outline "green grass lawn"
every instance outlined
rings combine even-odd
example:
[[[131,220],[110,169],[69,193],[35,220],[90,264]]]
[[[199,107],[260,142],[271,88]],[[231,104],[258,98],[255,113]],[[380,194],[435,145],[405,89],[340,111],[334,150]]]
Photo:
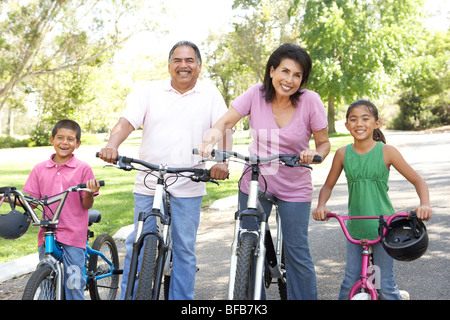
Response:
[[[127,172],[111,168],[103,168],[102,164],[92,166],[95,176],[99,179],[105,179],[106,185],[100,190],[100,195],[95,200],[94,208],[102,212],[102,221],[91,228],[97,236],[104,233],[114,234],[122,227],[133,223],[133,208],[134,204],[132,191],[134,187],[135,172]],[[15,186],[21,190],[33,166],[39,161],[32,155],[40,148],[31,148],[25,152],[29,155],[18,161],[13,160],[0,162],[0,175],[1,179],[0,186]],[[0,238],[0,263],[36,252],[38,227],[30,226],[26,234],[17,240],[8,240]],[[204,197],[202,206],[205,208],[211,205],[215,200],[236,194],[238,181],[242,167],[240,166],[230,171],[230,179],[220,182],[220,186],[211,183],[207,183],[207,196]],[[352,142],[352,137],[348,135],[338,134],[330,136],[333,154],[338,147]],[[126,141],[129,146],[138,146],[140,139],[132,138]],[[10,210],[8,203],[4,203],[0,208],[0,214],[5,214]],[[51,147],[46,147],[42,151],[50,157]],[[2,149],[3,154],[8,154],[8,149]]]

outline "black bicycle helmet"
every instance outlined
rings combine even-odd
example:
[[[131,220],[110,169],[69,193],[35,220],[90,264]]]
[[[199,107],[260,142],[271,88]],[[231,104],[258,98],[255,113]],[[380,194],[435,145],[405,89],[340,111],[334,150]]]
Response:
[[[15,206],[11,200],[9,196],[8,197],[9,202],[11,209],[10,213],[4,214],[0,214],[0,237],[7,239],[16,239],[20,237],[27,231],[30,224],[31,220],[27,215],[17,210],[15,210]]]
[[[420,220],[416,218],[415,214],[410,217],[412,218],[403,217],[395,218],[391,223],[385,235],[381,237],[381,242],[386,252],[393,258],[400,261],[412,261],[417,259],[423,255],[426,251],[428,246],[428,235],[424,223]]]

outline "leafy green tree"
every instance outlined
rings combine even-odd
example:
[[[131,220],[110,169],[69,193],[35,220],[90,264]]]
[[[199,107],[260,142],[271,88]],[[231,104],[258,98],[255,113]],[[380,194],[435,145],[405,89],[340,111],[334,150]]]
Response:
[[[388,93],[399,77],[405,61],[413,52],[417,35],[422,32],[421,22],[422,0],[329,0],[319,1],[309,0],[305,2],[295,0],[291,9],[291,14],[296,14],[300,9],[305,11],[297,21],[301,25],[300,40],[307,49],[313,60],[313,72],[310,78],[309,87],[318,92],[328,104],[328,110],[329,132],[335,132],[335,107],[342,102],[347,104],[357,98],[366,97],[376,100],[380,95]]]
[[[109,58],[112,51],[118,48],[134,33],[152,28],[152,20],[139,14],[142,6],[148,6],[148,2],[141,0],[107,0],[103,1],[77,0],[31,0],[26,2],[17,0],[0,1],[0,112],[5,105],[9,108],[15,107],[13,101],[32,93],[43,108],[40,113],[59,117],[73,114],[76,107],[85,102],[84,94],[89,74],[88,69],[99,65]]]
[[[398,103],[400,109],[398,115],[393,120],[391,124],[394,129],[420,129],[433,126],[440,126],[450,124],[450,31],[438,31],[428,32],[419,39],[419,44],[417,47],[417,53],[410,59],[405,67],[400,87],[402,90]]]

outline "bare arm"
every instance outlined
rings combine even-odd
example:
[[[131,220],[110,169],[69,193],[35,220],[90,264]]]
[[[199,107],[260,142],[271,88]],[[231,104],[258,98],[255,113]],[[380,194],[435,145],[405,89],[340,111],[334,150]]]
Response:
[[[99,191],[100,185],[100,184],[97,180],[93,179],[86,182],[86,188],[90,189],[92,191],[88,192],[86,191],[84,195],[83,202],[83,208],[85,209],[89,209],[93,206],[94,202],[94,194]]]
[[[313,162],[313,158],[315,155],[319,155],[322,157],[323,161],[329,153],[331,146],[328,135],[328,129],[327,127],[319,131],[313,131],[313,135],[315,143],[315,150],[309,149],[304,150],[300,154],[300,158],[301,162],[305,164],[309,164]]]
[[[343,169],[344,158],[345,154],[345,147],[341,147],[343,148],[338,149],[334,156],[332,166],[325,182],[323,186],[320,191],[319,196],[317,208],[313,212],[313,217],[315,220],[322,221],[326,220],[326,213],[331,212],[326,206],[327,202],[331,196],[332,191]]]
[[[233,107],[230,107],[226,113],[216,122],[213,127],[206,132],[205,138],[202,144],[198,148],[200,156],[201,155],[204,157],[210,157],[212,149],[216,143],[221,142],[222,144],[218,146],[224,150],[230,150],[232,146],[230,143],[231,130],[235,125],[242,117]]]
[[[114,162],[118,155],[118,148],[123,141],[136,129],[131,125],[129,121],[124,118],[120,118],[116,125],[114,127],[111,132],[110,137],[106,146],[99,151],[99,157],[103,160],[110,163]]]

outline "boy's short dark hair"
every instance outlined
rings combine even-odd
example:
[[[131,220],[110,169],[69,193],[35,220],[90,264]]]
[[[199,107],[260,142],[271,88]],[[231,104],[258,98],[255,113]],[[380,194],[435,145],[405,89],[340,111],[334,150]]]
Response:
[[[67,119],[63,119],[63,120],[58,121],[53,128],[52,133],[52,137],[54,138],[58,131],[58,130],[62,128],[72,130],[76,132],[76,136],[77,142],[79,142],[81,138],[81,128],[78,123],[72,120]]]

